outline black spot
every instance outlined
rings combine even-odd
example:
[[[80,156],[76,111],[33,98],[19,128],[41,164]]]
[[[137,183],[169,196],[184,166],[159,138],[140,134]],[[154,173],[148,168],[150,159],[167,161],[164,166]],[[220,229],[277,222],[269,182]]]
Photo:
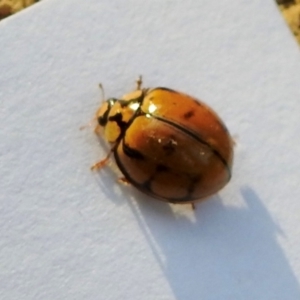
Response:
[[[145,158],[143,154],[137,150],[133,148],[132,148],[127,144],[126,144],[124,140],[122,145],[124,153],[131,158],[139,160],[144,160]]]
[[[184,113],[183,117],[185,117],[183,118],[187,120],[190,119],[193,115],[194,117],[195,111],[194,110],[191,110],[189,111],[185,113]]]
[[[125,123],[122,119],[122,113],[118,112],[120,113],[118,113],[114,115],[109,117],[108,120],[111,121],[115,121],[121,129],[122,130],[124,130],[127,126],[128,125],[126,121]]]
[[[169,167],[166,166],[162,164],[158,164],[156,168],[156,171],[159,172],[166,172],[170,170]]]
[[[173,138],[174,137],[170,137],[170,139],[167,143],[162,146],[162,148],[165,152],[166,155],[170,155],[175,152],[177,143]]]

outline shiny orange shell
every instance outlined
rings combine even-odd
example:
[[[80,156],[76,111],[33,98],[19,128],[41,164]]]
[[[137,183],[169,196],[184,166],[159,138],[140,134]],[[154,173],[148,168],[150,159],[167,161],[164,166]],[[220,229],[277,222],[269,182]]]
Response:
[[[165,88],[156,88],[151,90],[145,90],[139,109],[132,118],[122,136],[115,145],[114,152],[116,163],[128,182],[144,193],[167,202],[178,203],[192,202],[203,199],[217,192],[230,181],[233,157],[233,144],[229,133],[222,121],[213,110],[203,103],[185,94]]]

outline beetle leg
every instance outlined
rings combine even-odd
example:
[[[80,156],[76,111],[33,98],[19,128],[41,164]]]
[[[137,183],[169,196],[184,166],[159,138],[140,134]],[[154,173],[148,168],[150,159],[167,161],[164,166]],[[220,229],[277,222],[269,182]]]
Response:
[[[120,177],[119,179],[118,177],[118,182],[125,185],[130,185],[130,182],[124,177]]]
[[[95,121],[96,121],[96,117],[92,118],[94,119],[91,119],[89,123],[80,127],[79,130],[84,130],[89,127],[92,127],[93,126]]]
[[[91,169],[92,171],[96,170],[99,170],[103,168],[108,162],[113,149],[111,149],[105,158],[100,161],[96,163],[92,166],[91,165]]]
[[[231,143],[233,147],[237,146],[238,142],[238,136],[236,135],[232,136],[231,137]]]
[[[136,81],[137,86],[136,90],[141,90],[142,82],[142,77],[140,74],[138,78]]]
[[[102,160],[96,163],[92,166],[91,165],[91,169],[92,171],[96,170],[100,170],[101,169],[108,163],[109,159],[109,155]]]
[[[109,162],[110,156],[116,148],[118,145],[118,143],[116,143],[116,144],[112,146],[112,147],[109,151],[106,157],[100,161],[94,164],[91,168],[92,172],[94,170],[100,170],[102,168]]]
[[[94,133],[99,136],[102,136],[102,131],[103,131],[101,127],[102,126],[97,125],[94,130]]]
[[[191,202],[192,210],[195,211],[196,210],[196,206],[194,202]]]

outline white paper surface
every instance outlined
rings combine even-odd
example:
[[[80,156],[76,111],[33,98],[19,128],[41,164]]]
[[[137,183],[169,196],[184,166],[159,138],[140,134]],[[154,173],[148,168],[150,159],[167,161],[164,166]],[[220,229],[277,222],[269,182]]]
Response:
[[[300,226],[299,176],[300,164],[300,128],[299,49],[273,1],[216,1],[149,1],[46,0],[0,23],[0,178],[0,299],[146,299],[211,300],[238,299],[291,300],[300,299]],[[153,200],[128,187],[117,185],[115,175],[108,169],[94,175],[88,168],[104,156],[108,149],[101,145],[91,130],[79,131],[79,127],[89,122],[99,105],[101,97],[97,84],[102,81],[107,96],[118,97],[134,88],[134,81],[139,74],[143,74],[145,86],[164,86],[188,93],[205,101],[220,114],[237,141],[232,182],[219,195],[202,204],[194,212],[188,207],[173,207]]]

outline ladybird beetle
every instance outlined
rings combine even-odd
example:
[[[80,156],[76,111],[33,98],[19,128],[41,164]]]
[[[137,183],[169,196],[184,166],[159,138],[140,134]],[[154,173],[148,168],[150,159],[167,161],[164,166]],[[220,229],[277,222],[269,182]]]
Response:
[[[96,116],[98,123],[95,129],[96,134],[103,136],[112,146],[106,158],[94,165],[91,169],[101,169],[108,161],[113,152],[116,164],[125,177],[121,180],[132,185],[141,191],[151,196],[170,203],[193,203],[216,193],[230,181],[233,158],[233,141],[225,125],[215,112],[205,104],[188,95],[165,87],[147,88],[141,88],[142,83],[141,76],[137,82],[137,89],[119,99],[113,98],[106,100],[98,110]]]

